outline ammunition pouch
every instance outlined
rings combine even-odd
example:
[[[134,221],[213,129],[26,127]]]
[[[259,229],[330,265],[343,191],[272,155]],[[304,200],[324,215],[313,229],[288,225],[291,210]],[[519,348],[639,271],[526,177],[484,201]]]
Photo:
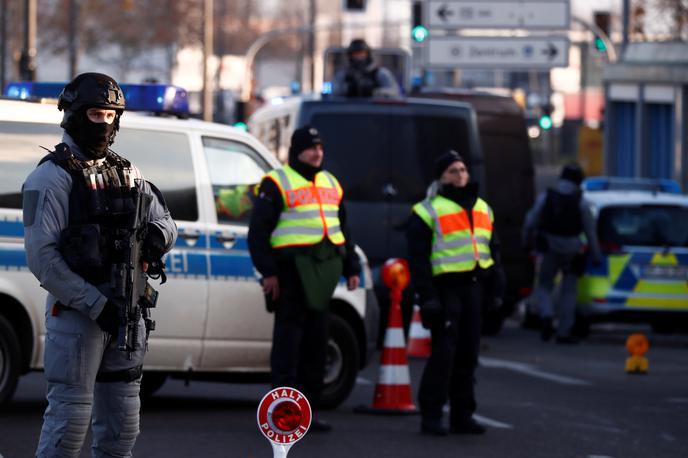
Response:
[[[101,227],[97,224],[82,224],[69,227],[62,231],[59,242],[59,249],[65,261],[72,271],[78,274],[88,281],[95,284],[108,280],[107,272],[102,271],[107,267],[108,248],[105,240],[101,234]]]

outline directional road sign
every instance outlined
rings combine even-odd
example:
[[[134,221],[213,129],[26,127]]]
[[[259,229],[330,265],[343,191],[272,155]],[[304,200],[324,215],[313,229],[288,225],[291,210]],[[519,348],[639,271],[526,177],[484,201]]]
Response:
[[[430,0],[426,9],[428,15],[426,22],[430,29],[485,28],[563,29],[568,29],[570,25],[570,2],[566,0],[526,0],[520,1],[478,0]]]
[[[450,37],[430,37],[426,56],[428,68],[503,68],[542,69],[568,66],[569,40],[565,37],[556,36],[552,37],[465,37],[454,36]]]

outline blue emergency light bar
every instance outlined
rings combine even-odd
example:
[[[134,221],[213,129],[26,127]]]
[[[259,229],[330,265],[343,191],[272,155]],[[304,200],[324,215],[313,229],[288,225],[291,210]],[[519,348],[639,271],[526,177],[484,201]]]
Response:
[[[614,177],[592,177],[584,180],[582,184],[583,189],[587,191],[604,191],[608,190],[621,191],[637,191],[660,192],[675,194],[681,194],[681,190],[680,186],[675,180],[667,179],[634,178]]]
[[[185,117],[189,115],[188,95],[186,90],[177,86],[153,83],[145,83],[143,84],[124,84],[120,85],[125,97],[126,105],[126,110],[150,112],[161,114],[170,114]],[[3,95],[10,98],[25,100],[44,98],[57,99],[66,83],[50,82],[34,82],[20,81],[18,82],[11,82],[6,85]]]

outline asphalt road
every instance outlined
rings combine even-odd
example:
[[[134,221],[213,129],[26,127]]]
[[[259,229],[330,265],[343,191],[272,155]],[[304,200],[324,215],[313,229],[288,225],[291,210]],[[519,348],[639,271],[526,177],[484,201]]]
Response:
[[[353,413],[353,407],[371,403],[378,369],[377,361],[362,372],[351,398],[337,410],[322,414],[335,428],[330,434],[310,433],[290,450],[289,457],[470,457],[551,458],[562,457],[609,458],[658,457],[688,457],[688,335],[651,335],[650,372],[646,375],[629,375],[624,372],[625,351],[624,344],[627,335],[639,328],[621,327],[594,328],[590,338],[576,347],[540,343],[535,332],[521,329],[513,322],[509,322],[500,336],[484,338],[477,386],[478,402],[477,419],[488,427],[487,434],[479,437],[455,436],[433,438],[419,435],[419,416],[379,416]],[[265,385],[242,385],[194,382],[187,387],[182,381],[171,380],[143,407],[140,436],[133,454],[140,457],[271,457],[272,453],[268,443],[257,430],[255,413],[258,401],[269,388]],[[23,378],[14,401],[0,416],[0,454],[5,458],[32,456],[41,425],[44,384],[42,374],[38,373]],[[424,360],[410,360],[413,387],[417,387]],[[90,456],[86,447],[81,457]]]

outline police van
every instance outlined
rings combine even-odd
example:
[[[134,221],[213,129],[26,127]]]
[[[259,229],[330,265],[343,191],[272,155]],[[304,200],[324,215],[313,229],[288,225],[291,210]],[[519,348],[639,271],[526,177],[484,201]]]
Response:
[[[670,180],[650,180],[598,177],[585,180],[583,184],[584,196],[592,203],[603,260],[599,266],[587,263],[583,276],[579,279],[577,290],[578,332],[585,334],[590,323],[609,320],[640,321],[651,323],[656,330],[667,330],[674,325],[688,327],[688,196],[682,194],[678,184]]]
[[[113,149],[137,165],[145,177],[161,189],[180,233],[176,245],[166,258],[168,282],[159,287],[160,298],[152,316],[158,325],[151,336],[145,362],[142,392],[148,395],[160,387],[168,376],[225,381],[268,381],[273,316],[267,312],[258,274],[251,262],[247,245],[248,224],[254,189],[266,172],[280,165],[256,138],[238,129],[194,120],[145,115],[126,111]],[[55,104],[0,99],[0,405],[11,398],[21,374],[42,369],[45,331],[44,322],[46,293],[27,267],[23,243],[21,185],[28,174],[49,149],[61,142],[62,130],[59,126],[62,116]],[[379,315],[366,258],[359,249],[363,265],[361,287],[348,292],[343,282],[336,289],[331,305],[332,312],[323,407],[335,407],[347,397],[354,385],[358,370],[366,365],[375,346]],[[123,86],[128,108],[182,114],[185,107],[185,91],[160,85]],[[29,85],[11,85],[6,93],[22,99],[43,88]],[[63,84],[52,89],[54,98]]]

